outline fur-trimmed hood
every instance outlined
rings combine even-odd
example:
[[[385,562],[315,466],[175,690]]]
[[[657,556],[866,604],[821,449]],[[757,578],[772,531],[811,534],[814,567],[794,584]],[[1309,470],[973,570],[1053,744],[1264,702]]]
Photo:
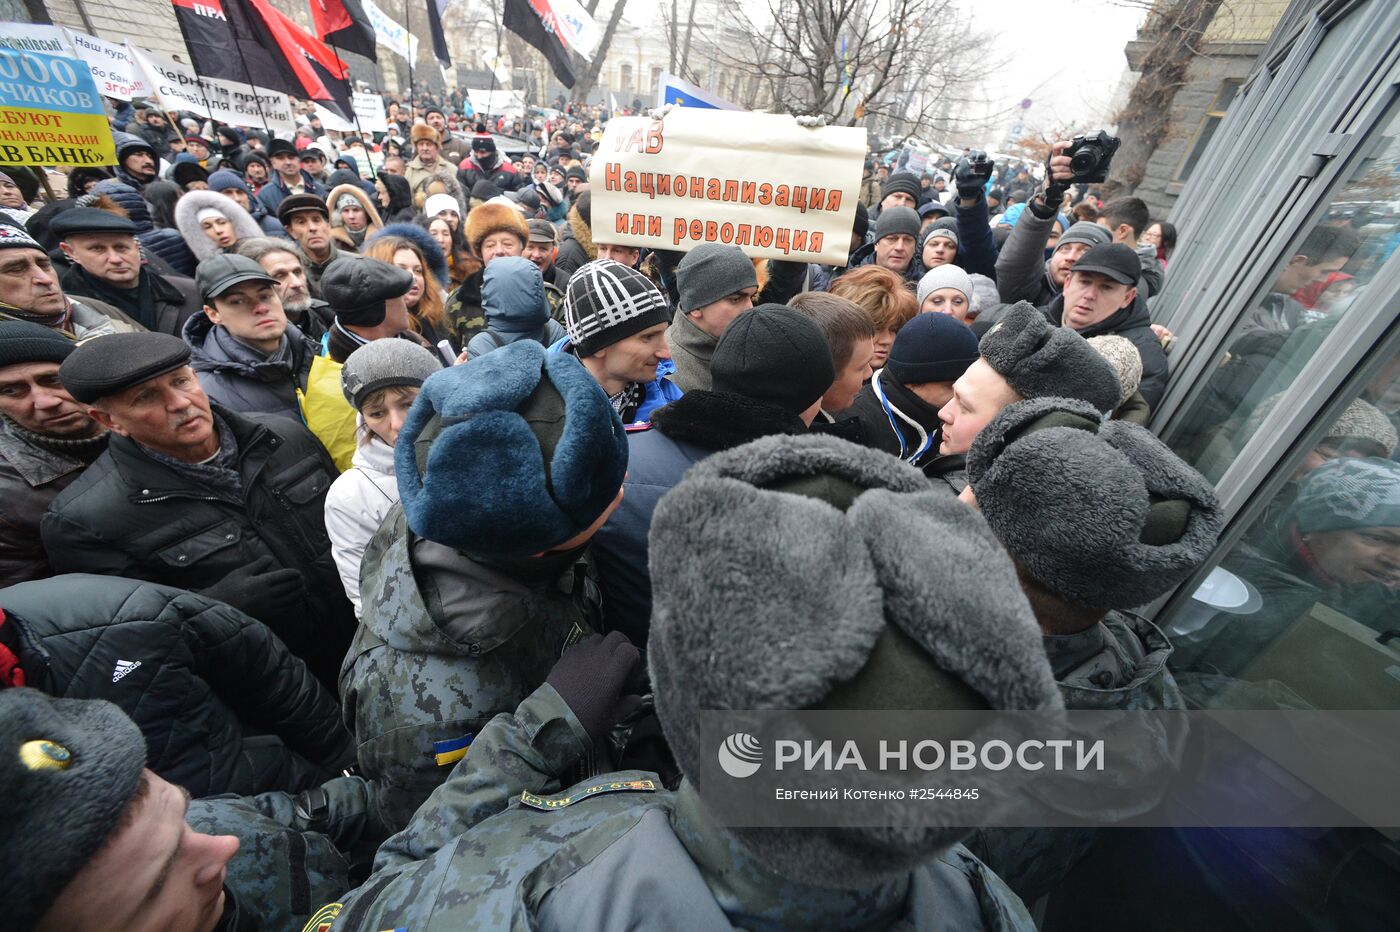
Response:
[[[186,243],[198,261],[202,261],[220,252],[219,248],[204,234],[196,218],[200,211],[210,207],[223,213],[232,224],[238,240],[265,235],[260,226],[249,213],[224,194],[208,191],[189,191],[181,196],[175,207],[175,218],[177,226]]]
[[[366,246],[377,239],[389,236],[395,236],[412,241],[423,255],[431,274],[444,288],[449,287],[449,275],[447,262],[437,241],[423,228],[411,223],[395,223],[385,226],[366,238],[365,242]]]
[[[569,209],[566,218],[570,233],[587,254],[589,262],[597,259],[597,247],[592,238],[590,227],[582,218],[576,205]]]
[[[343,184],[331,189],[326,199],[327,204],[330,209],[330,220],[333,234],[342,244],[354,249],[358,247],[345,227],[337,203],[341,196],[347,194],[353,196],[365,210],[368,217],[368,223],[362,242],[366,241],[382,228],[383,222],[376,206],[358,184]]]

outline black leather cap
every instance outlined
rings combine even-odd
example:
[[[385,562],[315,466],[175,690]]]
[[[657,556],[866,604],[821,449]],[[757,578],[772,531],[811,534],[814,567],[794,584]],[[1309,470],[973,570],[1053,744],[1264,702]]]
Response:
[[[112,396],[134,386],[187,365],[191,355],[189,346],[178,337],[162,333],[148,332],[127,332],[108,335],[89,340],[76,348],[60,366],[59,375],[64,386],[75,400],[87,404]]]

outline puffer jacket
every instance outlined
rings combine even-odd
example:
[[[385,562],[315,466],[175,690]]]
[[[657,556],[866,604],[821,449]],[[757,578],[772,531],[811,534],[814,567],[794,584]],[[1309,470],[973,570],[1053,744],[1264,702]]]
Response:
[[[156,227],[151,218],[149,207],[137,189],[118,180],[112,179],[97,183],[89,194],[109,197],[126,211],[129,219],[136,225],[138,242],[143,250],[163,261],[179,275],[194,277],[197,261],[178,230]]]
[[[225,195],[211,191],[188,191],[181,196],[175,207],[175,218],[179,230],[193,254],[200,261],[220,253],[220,248],[202,230],[197,219],[198,213],[207,208],[216,209],[227,217],[233,227],[237,240],[264,235],[263,231],[251,214]]]
[[[28,684],[57,697],[106,700],[117,704],[140,726],[148,747],[147,767],[198,797],[221,793],[251,794],[272,790],[298,791],[319,784],[350,763],[354,751],[334,697],[266,626],[229,606],[180,589],[130,579],[78,574],[24,583],[0,591],[0,652],[10,650],[19,660]]]
[[[502,346],[529,338],[547,347],[566,336],[564,328],[550,317],[550,310],[540,272],[533,262],[522,257],[498,257],[486,267],[483,274],[482,301],[487,329],[473,336],[466,347],[469,360]]]
[[[335,480],[326,498],[325,523],[337,568],[347,596],[354,606],[357,618],[361,615],[361,565],[365,551],[388,511],[400,500],[394,464],[394,450],[376,435],[366,431],[361,423],[361,439],[352,459],[352,466]]]
[[[205,314],[199,312],[187,321],[181,335],[191,349],[190,365],[196,373],[202,387],[212,400],[236,412],[277,414],[294,419],[301,418],[298,391],[304,391],[312,361],[319,353],[319,346],[288,322],[282,349],[268,357],[237,340],[224,328],[213,324]]]
[[[362,578],[363,618],[341,674],[340,687],[346,723],[356,740],[360,775],[375,785],[376,816],[393,832],[403,828],[421,804],[451,774],[453,763],[465,755],[472,738],[496,715],[511,711],[542,682],[565,648],[599,626],[600,596],[586,552],[575,551],[500,565],[480,564],[452,549],[412,535],[399,503],[390,510],[365,552]]]
[[[324,527],[324,497],[338,472],[321,445],[302,424],[274,415],[241,415],[215,404],[212,410],[228,425],[237,443],[242,499],[215,493],[208,485],[151,458],[130,438],[113,436],[105,453],[54,500],[41,522],[41,538],[56,572],[87,572],[134,578],[199,591],[220,582],[233,571],[270,556],[276,568],[295,568],[302,576],[304,591],[295,610],[262,620],[326,683],[332,683],[354,628],[354,613],[342,590]]]

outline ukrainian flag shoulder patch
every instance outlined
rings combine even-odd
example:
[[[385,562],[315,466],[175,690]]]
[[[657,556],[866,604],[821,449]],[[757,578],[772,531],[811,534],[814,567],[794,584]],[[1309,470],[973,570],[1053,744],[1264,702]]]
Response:
[[[655,781],[648,779],[617,781],[596,784],[571,793],[545,797],[523,792],[520,798],[523,805],[542,811],[556,811],[596,795],[618,792],[655,792],[658,788]]]
[[[342,903],[334,903],[323,906],[315,912],[305,926],[302,932],[328,932],[338,917],[343,907]]]
[[[466,756],[473,739],[473,734],[469,733],[459,738],[445,740],[434,742],[433,751],[437,766],[445,766],[454,764]]]

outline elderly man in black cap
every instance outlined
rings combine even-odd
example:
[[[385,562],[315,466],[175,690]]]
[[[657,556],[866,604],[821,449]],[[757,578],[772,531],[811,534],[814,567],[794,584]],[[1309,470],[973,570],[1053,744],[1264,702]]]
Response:
[[[87,416],[85,407],[74,400],[59,381],[58,368],[76,346],[68,337],[32,322],[0,321],[0,496],[6,504],[0,516],[0,587],[53,574],[40,540],[39,521],[53,499],[77,478],[106,448],[106,432]]]
[[[71,266],[61,277],[62,288],[67,295],[94,298],[116,307],[149,330],[178,335],[185,323],[201,306],[198,290],[191,279],[175,275],[163,276],[144,263],[136,236],[137,228],[131,221],[110,211],[81,207],[59,213],[49,226]]]
[[[0,320],[21,320],[35,323],[78,339],[124,331],[141,330],[141,325],[116,307],[94,299],[74,300],[64,294],[50,257],[40,244],[21,229],[0,222]]]
[[[1055,297],[1045,310],[1051,320],[1076,331],[1086,338],[1107,334],[1119,335],[1131,341],[1139,350],[1143,369],[1139,390],[1149,406],[1155,408],[1165,393],[1169,372],[1168,360],[1159,340],[1152,328],[1145,298],[1138,289],[1142,262],[1130,246],[1112,243],[1092,247],[1072,266],[1061,294]]]
[[[218,254],[207,259],[198,267],[196,280],[204,301],[202,313],[190,319],[181,334],[192,351],[191,364],[209,398],[235,411],[279,414],[296,419],[301,417],[299,393],[304,392],[313,359],[318,355],[319,346],[288,321],[280,300],[277,281],[254,259],[240,255]]]
[[[310,194],[324,197],[327,189],[302,169],[298,153],[294,144],[287,140],[273,139],[268,147],[267,158],[273,170],[272,175],[262,187],[258,189],[257,195],[269,212],[276,215],[282,200],[294,194]]]
[[[315,194],[293,194],[282,200],[277,212],[278,219],[300,248],[304,257],[308,285],[313,296],[320,296],[320,282],[322,275],[332,262],[347,254],[338,246],[330,225],[330,212],[323,198]]]
[[[58,372],[65,387],[91,418],[113,433],[106,452],[53,502],[41,523],[42,540],[56,571],[127,576],[193,590],[234,606],[265,623],[332,689],[356,620],[340,583],[324,526],[324,498],[337,472],[318,441],[298,422],[271,414],[240,415],[209,401],[190,365],[190,349],[181,339],[163,334],[117,334],[81,345],[65,361]]]

